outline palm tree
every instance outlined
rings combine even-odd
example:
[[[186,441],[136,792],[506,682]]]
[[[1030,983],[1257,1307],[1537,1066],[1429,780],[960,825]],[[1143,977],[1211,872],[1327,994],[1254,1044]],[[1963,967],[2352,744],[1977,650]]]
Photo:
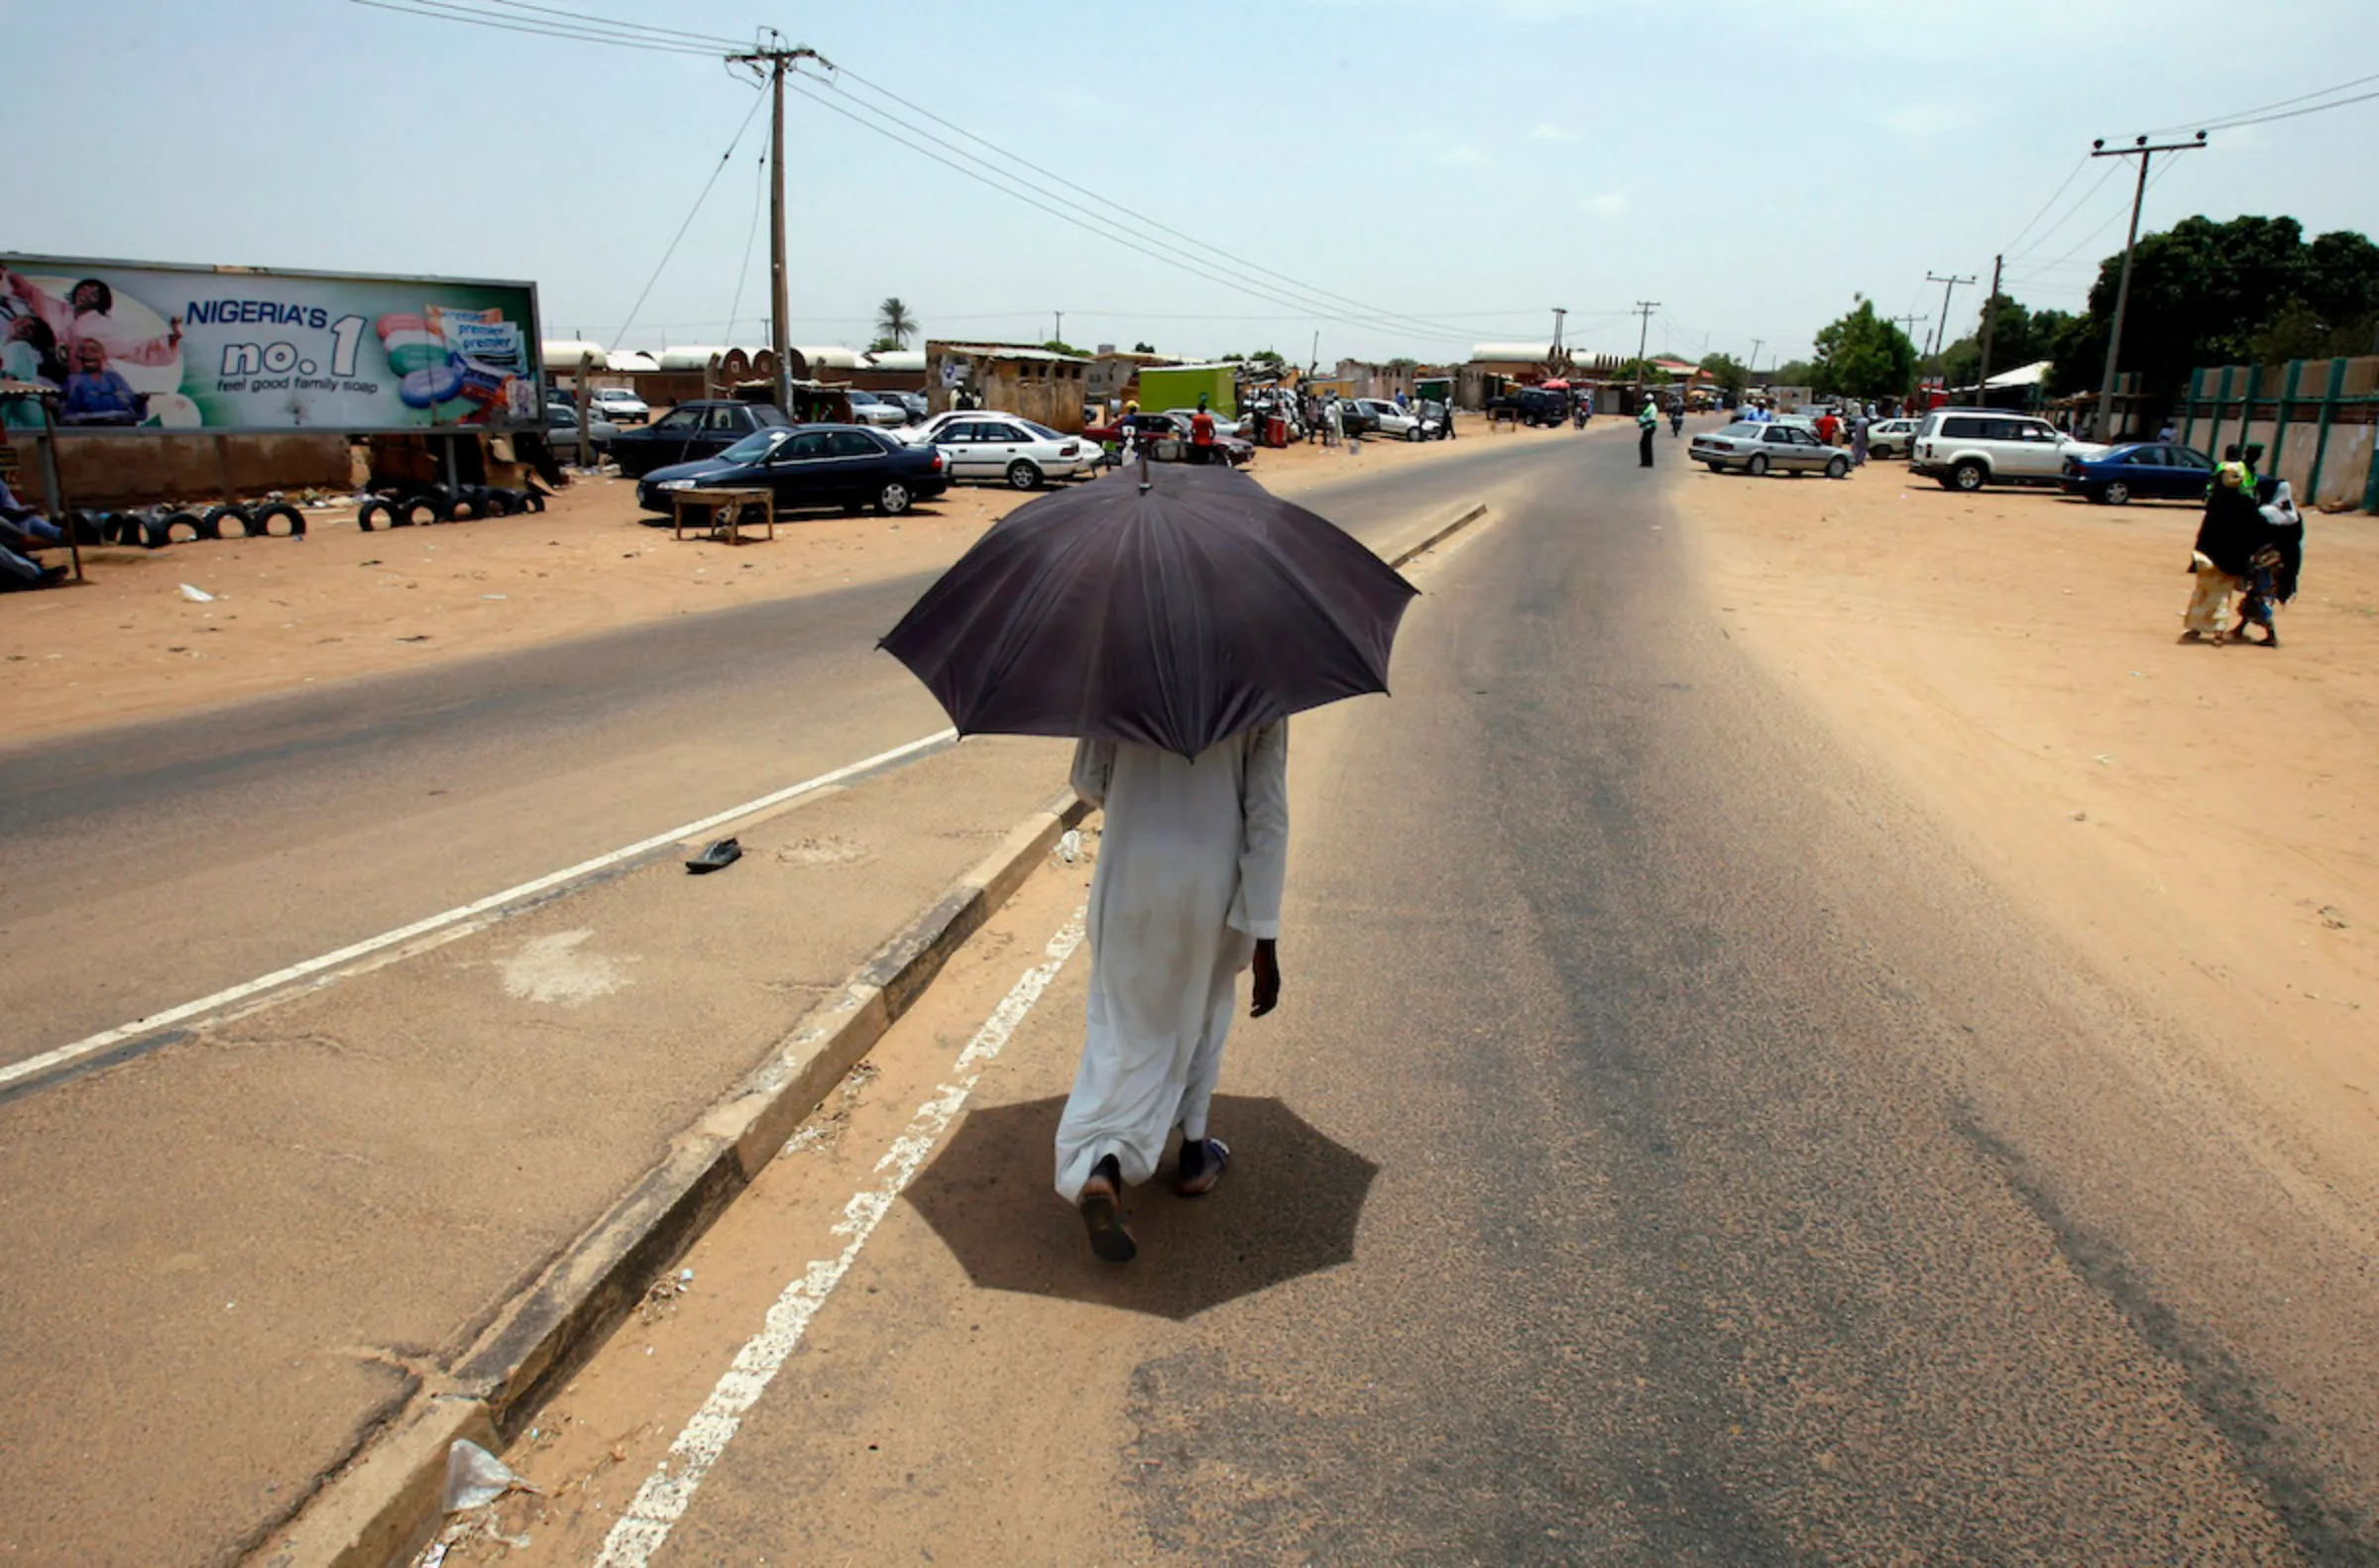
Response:
[[[879,334],[904,349],[909,339],[917,331],[917,324],[902,300],[897,296],[888,296],[878,306],[876,325]]]

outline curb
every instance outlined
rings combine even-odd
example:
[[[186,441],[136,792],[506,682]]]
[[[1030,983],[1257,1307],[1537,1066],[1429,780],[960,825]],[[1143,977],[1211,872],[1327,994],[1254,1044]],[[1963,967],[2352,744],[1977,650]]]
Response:
[[[649,1281],[682,1254],[776,1156],[795,1129],[922,995],[954,952],[1000,908],[1067,830],[1084,820],[1090,809],[1069,791],[1013,830],[997,849],[860,964],[837,995],[807,1013],[754,1069],[673,1142],[666,1158],[495,1316],[447,1378],[427,1381],[288,1521],[274,1530],[252,1560],[277,1568],[382,1568],[420,1548],[435,1530],[448,1447],[459,1438],[497,1450],[578,1366],[595,1342],[633,1309]],[[1488,512],[1484,502],[1469,504],[1387,561],[1400,569]]]
[[[1488,506],[1483,503],[1473,503],[1417,542],[1388,559],[1388,564],[1393,568],[1400,569],[1486,513]]]
[[[252,1560],[277,1568],[381,1568],[425,1544],[435,1526],[448,1446],[460,1437],[497,1449],[578,1365],[597,1340],[633,1308],[651,1278],[676,1259],[773,1159],[796,1128],[923,993],[954,952],[997,911],[1088,807],[1070,792],[1020,824],[988,857],[959,879],[938,901],[861,963],[838,994],[810,1011],[742,1080],[675,1140],[667,1157],[519,1294],[501,1308],[446,1380],[419,1390],[288,1521],[273,1530]]]

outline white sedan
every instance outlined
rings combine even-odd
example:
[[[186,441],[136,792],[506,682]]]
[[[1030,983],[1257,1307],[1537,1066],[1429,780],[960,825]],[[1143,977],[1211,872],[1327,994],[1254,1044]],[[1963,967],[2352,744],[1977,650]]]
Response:
[[[646,423],[650,417],[650,409],[645,401],[630,389],[603,388],[594,391],[590,399],[593,410],[616,423]]]
[[[1095,466],[1099,455],[1094,445],[1012,416],[967,411],[949,418],[928,440],[944,454],[954,480],[997,480],[1017,490],[1038,489],[1046,480],[1071,478],[1079,470]]]
[[[1869,430],[1869,448],[1871,458],[1887,459],[1895,455],[1906,456],[1910,449],[1917,423],[1916,419],[1903,417],[1871,421]]]
[[[899,403],[862,390],[852,389],[848,393],[853,422],[881,428],[896,428],[906,425],[909,417],[908,410]]]

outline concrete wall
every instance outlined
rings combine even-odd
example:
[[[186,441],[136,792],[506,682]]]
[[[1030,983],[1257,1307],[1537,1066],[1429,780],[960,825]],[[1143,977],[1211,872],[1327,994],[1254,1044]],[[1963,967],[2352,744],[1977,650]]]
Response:
[[[979,395],[981,408],[1018,414],[1065,433],[1078,433],[1083,427],[1083,407],[1088,398],[1085,361],[1004,359],[995,357],[948,356],[967,369],[966,389]],[[928,401],[936,412],[953,407],[953,389],[944,385],[942,367],[946,357],[935,351],[928,372]]]
[[[2183,399],[2177,421],[2184,442],[2217,456],[2231,444],[2261,443],[2267,449],[2263,471],[2289,481],[2301,506],[2371,506],[2379,486],[2379,355],[2341,361],[2303,361],[2296,369],[2294,392],[2290,395],[2290,366],[2212,368],[2196,373],[2193,396]],[[2333,366],[2338,366],[2338,402],[2327,402]],[[2320,468],[2317,487],[2313,471],[2318,453]],[[2326,440],[2322,433],[2325,404],[2327,416]],[[2226,397],[2222,392],[2225,369],[2229,384]]]
[[[349,438],[339,434],[190,435],[140,433],[61,435],[57,441],[59,474],[69,506],[86,508],[179,501],[212,504],[221,500],[227,487],[236,497],[253,498],[274,490],[350,489],[357,481]],[[38,435],[11,432],[25,498],[46,505]]]

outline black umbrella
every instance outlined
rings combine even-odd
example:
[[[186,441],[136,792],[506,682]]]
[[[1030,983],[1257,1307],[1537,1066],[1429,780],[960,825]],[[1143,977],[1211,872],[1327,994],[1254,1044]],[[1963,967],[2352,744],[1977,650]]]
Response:
[[[938,697],[961,732],[1125,739],[1191,756],[1233,733],[1341,698],[1385,690],[1392,643],[1401,615],[1416,591],[1367,547],[1314,513],[1273,497],[1253,480],[1223,466],[1142,466],[1029,504],[995,525],[926,593],[881,643]]]

